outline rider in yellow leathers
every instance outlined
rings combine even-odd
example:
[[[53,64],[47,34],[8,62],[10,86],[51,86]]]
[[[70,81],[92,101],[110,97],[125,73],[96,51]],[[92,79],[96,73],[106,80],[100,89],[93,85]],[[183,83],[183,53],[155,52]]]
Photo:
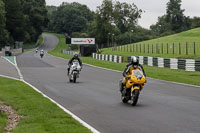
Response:
[[[128,77],[128,75],[130,75],[133,69],[137,69],[135,68],[142,70],[145,77],[146,77],[146,75],[144,71],[143,67],[140,63],[139,65],[139,61],[137,57],[133,56],[132,58],[131,56],[131,62],[128,64],[127,64],[125,69],[123,73],[124,78],[123,79],[120,84],[120,90],[121,92],[126,84]]]

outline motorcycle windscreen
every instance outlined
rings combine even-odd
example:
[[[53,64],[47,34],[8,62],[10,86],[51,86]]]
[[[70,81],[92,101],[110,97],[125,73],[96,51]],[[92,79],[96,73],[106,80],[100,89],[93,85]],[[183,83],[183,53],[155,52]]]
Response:
[[[136,69],[132,70],[132,71],[137,78],[137,79],[141,79],[142,78],[144,74],[143,73],[140,69]]]

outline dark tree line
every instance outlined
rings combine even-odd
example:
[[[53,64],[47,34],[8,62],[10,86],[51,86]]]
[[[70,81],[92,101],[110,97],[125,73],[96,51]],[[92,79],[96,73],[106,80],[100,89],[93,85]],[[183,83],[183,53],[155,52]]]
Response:
[[[185,16],[184,13],[184,9],[181,9],[181,0],[169,0],[169,1],[167,4],[166,14],[165,14],[162,16],[158,17],[158,21],[155,25],[151,25],[151,29],[154,34],[160,35],[162,36],[171,34],[176,33],[187,30],[194,28],[200,27],[200,17],[198,17],[190,18],[189,16]]]
[[[49,22],[48,30],[61,33],[67,33],[71,35],[74,32],[80,32],[86,30],[88,22],[92,21],[93,19],[94,13],[90,11],[88,7],[86,5],[82,5],[78,3],[74,2],[75,3],[70,3],[64,2],[58,7],[51,6],[47,6],[48,12],[49,10],[48,15],[50,19],[50,24]]]
[[[191,18],[184,15],[184,11],[181,7],[181,0],[171,0],[167,3],[166,14],[158,18],[158,22],[150,27],[150,30],[143,28],[138,25],[138,19],[141,19],[142,10],[137,7],[134,3],[130,4],[124,2],[122,3],[118,1],[108,0],[103,0],[101,6],[97,7],[97,11],[93,12],[85,5],[80,4],[75,2],[73,3],[64,3],[58,7],[52,6],[47,6],[48,11],[48,15],[50,22],[48,26],[48,30],[51,31],[61,33],[68,33],[72,37],[92,37],[96,38],[96,41],[99,47],[106,47],[115,45],[122,45],[140,41],[148,40],[157,37],[171,34],[198,27],[200,26],[200,18],[198,17]]]
[[[39,36],[42,32],[44,28],[48,23],[47,11],[46,6],[45,0],[0,0],[0,47],[2,47],[5,45],[9,45],[7,44],[13,45],[15,41],[21,41],[27,43],[32,42],[36,42]]]
[[[132,36],[137,32],[144,35],[143,37],[139,37],[139,36],[132,38],[132,41],[142,40],[149,39],[149,36],[143,33],[150,32],[138,26],[137,27],[137,22],[140,17],[142,10],[138,9],[135,4],[120,3],[119,1],[114,2],[111,0],[103,0],[102,5],[98,7],[96,12],[92,12],[87,6],[77,3],[64,3],[58,7],[50,6],[47,7],[48,11],[48,15],[50,20],[48,30],[61,33],[67,33],[73,37],[92,37],[96,38],[97,43],[102,47],[106,47],[108,45],[108,41],[111,43],[113,39],[115,43],[120,43],[124,44],[126,43],[130,43],[130,35],[131,30],[135,30],[131,35]]]

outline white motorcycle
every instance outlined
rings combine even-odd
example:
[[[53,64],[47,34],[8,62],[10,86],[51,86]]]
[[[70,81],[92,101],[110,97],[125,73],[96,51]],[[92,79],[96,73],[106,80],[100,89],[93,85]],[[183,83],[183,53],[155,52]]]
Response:
[[[76,83],[76,79],[79,78],[80,70],[81,72],[81,67],[79,63],[80,62],[72,62],[72,64],[70,68],[69,75],[69,81],[75,83]]]

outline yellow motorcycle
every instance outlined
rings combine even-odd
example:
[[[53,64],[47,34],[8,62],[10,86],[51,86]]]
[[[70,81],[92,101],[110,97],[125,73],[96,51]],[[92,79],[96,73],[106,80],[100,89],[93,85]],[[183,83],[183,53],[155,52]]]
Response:
[[[135,106],[137,103],[140,93],[140,92],[143,88],[145,83],[146,83],[146,79],[143,73],[140,69],[134,69],[130,72],[132,73],[126,77],[127,79],[126,85],[124,85],[121,91],[121,98],[123,103],[127,103],[130,100],[131,105]]]

